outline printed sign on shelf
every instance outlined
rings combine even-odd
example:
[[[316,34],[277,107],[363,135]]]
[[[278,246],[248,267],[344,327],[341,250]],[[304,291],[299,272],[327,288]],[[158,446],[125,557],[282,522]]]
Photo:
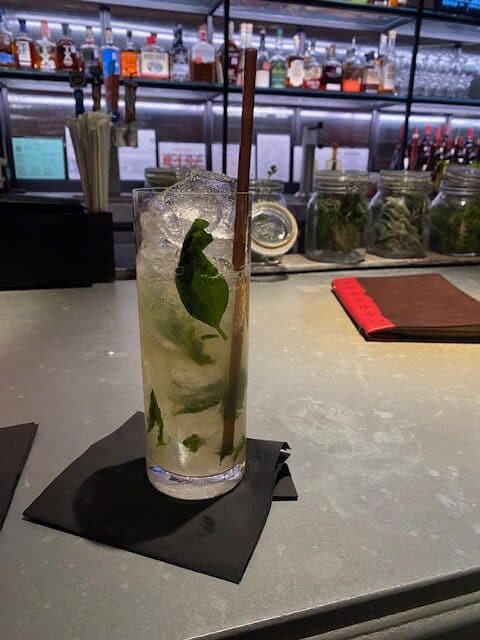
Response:
[[[226,174],[230,177],[237,178],[238,168],[238,164],[239,144],[227,144],[227,167]],[[212,170],[216,172],[222,172],[222,143],[214,143],[212,146]],[[250,172],[250,179],[255,179],[256,175],[256,146],[252,145],[251,151]]]
[[[167,142],[158,142],[159,167],[164,168],[206,168],[206,145],[203,143],[189,143]]]
[[[337,150],[337,170],[357,170],[366,171],[368,168],[369,148],[357,148],[339,147]],[[315,151],[315,162],[314,171],[320,170],[331,169],[332,161],[332,147],[324,147]],[[302,166],[302,146],[294,146],[293,181],[300,182]]]
[[[290,135],[286,134],[257,134],[257,175],[258,179],[262,179],[267,178],[268,172],[273,165],[277,168],[273,178],[287,183],[290,179]]]
[[[145,168],[157,167],[156,146],[156,134],[154,129],[138,129],[138,147],[118,147],[119,170],[120,180],[144,180],[145,176],[144,174]]]

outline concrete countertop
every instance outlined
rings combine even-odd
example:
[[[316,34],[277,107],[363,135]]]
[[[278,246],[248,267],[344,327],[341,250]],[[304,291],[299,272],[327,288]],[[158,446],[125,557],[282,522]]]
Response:
[[[127,281],[95,286],[90,289],[8,292],[0,293],[0,341],[2,357],[2,383],[0,387],[0,426],[36,420],[41,425],[0,536],[0,637],[12,640],[170,640],[205,637],[246,637],[246,630],[268,626],[263,634],[248,637],[285,638],[296,637],[351,638],[354,626],[369,634],[392,625],[391,616],[403,627],[414,619],[426,621],[441,610],[464,609],[478,622],[480,559],[480,488],[478,469],[480,450],[480,344],[367,343],[361,338],[330,291],[331,273],[313,273],[257,278],[252,285],[250,369],[248,412],[250,436],[288,441],[292,449],[290,465],[301,499],[295,503],[274,503],[261,539],[239,586],[23,521],[21,513],[48,483],[92,443],[115,429],[142,405],[135,282]],[[480,266],[435,268],[467,292],[480,299]]]

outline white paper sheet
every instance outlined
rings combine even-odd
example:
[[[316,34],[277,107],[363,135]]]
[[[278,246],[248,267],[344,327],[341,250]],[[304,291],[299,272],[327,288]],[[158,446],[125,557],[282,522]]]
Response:
[[[144,180],[144,171],[146,167],[157,167],[156,146],[156,134],[154,129],[138,129],[138,147],[118,147],[119,170],[120,180]]]
[[[73,144],[70,133],[69,129],[65,126],[65,144],[67,164],[67,172],[68,180],[80,180],[80,176],[78,166],[76,160]]]
[[[167,168],[206,168],[206,145],[201,143],[158,142],[159,167]]]
[[[232,144],[227,144],[227,169],[226,174],[233,178],[237,178],[238,166],[238,162],[239,144]],[[212,170],[216,172],[222,172],[222,143],[214,143],[212,146]],[[256,175],[256,145],[252,145],[251,153],[250,172],[250,179],[255,179]]]
[[[273,165],[277,166],[277,171],[272,178],[286,182],[290,181],[290,135],[286,134],[257,134],[257,175],[258,179],[263,179],[267,177],[269,169]]]
[[[350,170],[357,170],[366,171],[368,168],[368,162],[369,152],[368,148],[357,148],[339,147],[337,151],[337,159],[339,162],[339,169]],[[315,162],[314,171],[328,169],[327,164],[331,158],[332,154],[332,147],[325,147],[320,149],[315,149]],[[302,163],[302,146],[294,146],[293,182],[300,182]]]

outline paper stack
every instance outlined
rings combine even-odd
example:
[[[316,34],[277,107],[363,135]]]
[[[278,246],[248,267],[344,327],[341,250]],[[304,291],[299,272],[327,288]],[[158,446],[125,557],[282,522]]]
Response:
[[[111,139],[111,119],[108,114],[101,112],[88,112],[77,117],[68,119],[67,123],[72,139],[84,194],[86,207],[89,212],[104,212],[108,210],[109,170]]]

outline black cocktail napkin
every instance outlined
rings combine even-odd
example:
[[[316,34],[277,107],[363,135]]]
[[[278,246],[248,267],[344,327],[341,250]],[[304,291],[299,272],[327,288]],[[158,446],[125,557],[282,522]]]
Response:
[[[247,461],[245,477],[233,491],[214,500],[196,501],[175,500],[156,491],[146,477],[144,453],[144,416],[139,411],[117,430],[93,445],[59,475],[25,511],[24,515],[31,520],[93,540],[237,583],[242,577],[265,524],[275,492],[275,498],[295,500],[297,495],[285,461],[288,456],[285,443],[247,439]]]
[[[0,530],[2,527],[14,494],[15,489],[29,454],[38,426],[36,423],[28,423],[0,428]]]

